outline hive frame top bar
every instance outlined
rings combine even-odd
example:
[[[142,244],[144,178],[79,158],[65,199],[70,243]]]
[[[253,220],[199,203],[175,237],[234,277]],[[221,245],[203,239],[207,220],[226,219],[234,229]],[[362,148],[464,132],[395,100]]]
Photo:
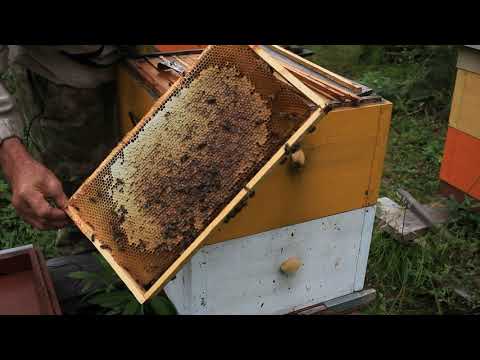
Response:
[[[330,102],[326,99],[314,92],[288,71],[261,46],[257,45],[248,46],[264,61],[286,82],[295,88],[307,98],[313,102],[317,107],[286,142],[267,162],[246,185],[220,212],[159,278],[146,290],[136,282],[130,274],[121,266],[117,262],[109,251],[101,247],[98,241],[94,241],[94,229],[82,219],[76,208],[70,204],[66,211],[84,234],[90,239],[101,254],[112,267],[140,303],[143,303],[155,296],[194,254],[201,246],[210,234],[240,202],[248,196],[250,192],[263,177],[284,157],[288,154],[288,148],[299,142],[312,126],[330,110]],[[93,179],[99,171],[107,165],[116,153],[122,149],[127,143],[129,138],[145,125],[143,119],[148,119],[153,115],[161,103],[181,84],[182,77],[161,97],[144,117],[112,151],[96,170],[82,185],[72,197],[70,201],[78,194],[82,192],[83,187]],[[209,45],[205,52],[213,46]]]

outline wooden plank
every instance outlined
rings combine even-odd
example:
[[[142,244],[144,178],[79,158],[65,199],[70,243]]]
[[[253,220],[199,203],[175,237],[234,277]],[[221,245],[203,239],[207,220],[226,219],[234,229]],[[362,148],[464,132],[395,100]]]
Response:
[[[333,101],[337,101],[337,98],[334,96],[320,89],[319,88],[317,85],[307,80],[308,81],[304,81],[305,84],[317,94],[326,98]]]
[[[398,192],[402,199],[404,203],[406,203],[410,210],[415,213],[418,217],[434,231],[434,233],[439,235],[442,237],[439,239],[444,239],[450,241],[459,241],[454,234],[450,233],[446,227],[442,227],[435,222],[435,219],[425,207],[421,204],[409,193],[403,189],[399,189]]]
[[[370,304],[375,300],[376,296],[376,290],[372,289],[368,289],[359,291],[342,297],[330,300],[323,304],[328,308],[323,312],[318,315],[332,315],[345,314],[359,315],[358,311],[364,308]],[[355,312],[354,314],[351,312]]]
[[[362,88],[351,81],[322,67],[303,58],[287,50],[280,46],[276,45],[266,45],[271,49],[283,55],[291,60],[296,62],[323,76],[335,82],[337,82],[348,88],[357,94],[361,92]]]
[[[50,300],[51,306],[53,309],[55,314],[61,315],[62,311],[59,302],[51,276],[48,270],[48,266],[42,253],[39,249],[35,249],[36,251],[37,257],[39,260],[40,264],[42,264],[41,269],[43,276],[45,280],[47,292]]]
[[[310,78],[306,77],[301,73],[297,71],[289,69],[292,73],[296,76],[304,83],[311,88],[316,92],[333,100],[345,101],[346,97],[344,94],[337,91],[321,83]]]
[[[184,67],[187,72],[189,68],[190,67],[189,62],[185,61],[186,56],[172,56],[172,60],[179,63]]]
[[[318,304],[301,309],[290,314],[293,315],[327,315],[350,314],[364,308],[373,302],[376,297],[376,291],[373,289],[367,289],[330,300],[324,303]]]
[[[308,87],[317,94],[330,100],[332,100],[332,102],[337,101],[337,98],[319,89],[317,85],[312,83],[308,81],[304,81],[304,82],[307,86]]]
[[[48,286],[42,268],[46,264],[40,262],[40,259],[37,255],[36,249],[33,246],[28,252],[32,266],[33,274],[35,281],[35,288],[39,298],[42,311],[44,314],[54,315],[57,311],[59,309],[54,307],[54,303],[50,298],[50,294],[48,290]]]
[[[314,92],[293,75],[275,59],[263,49],[257,45],[250,45],[251,49],[259,56],[271,66],[275,71],[288,81],[289,83],[313,102],[322,108],[324,108],[329,104],[329,100],[324,98],[320,96]]]
[[[392,235],[397,241],[409,243],[419,236],[424,234],[429,228],[429,225],[424,223],[425,222],[409,209],[396,203],[396,202],[388,198],[384,197],[378,200],[377,212],[376,215],[381,221],[380,229],[384,230]],[[438,208],[424,207],[425,210],[437,225],[443,223],[448,219],[448,211],[443,208]]]
[[[195,54],[196,55],[191,54],[193,55],[184,55],[176,56],[176,58],[177,58],[184,63],[187,68],[188,72],[196,64],[200,56]]]
[[[170,45],[154,45],[154,49],[155,48],[160,51],[178,51],[194,49],[203,49],[207,48],[207,45],[172,45],[168,44]]]
[[[291,66],[287,64],[282,65],[296,75],[300,76],[302,81],[307,81],[311,83],[316,84],[319,88],[330,93],[335,96],[341,100],[347,98],[351,100],[359,101],[361,98],[355,95],[345,91],[338,87],[322,82],[318,79],[317,79],[306,73],[297,68]]]

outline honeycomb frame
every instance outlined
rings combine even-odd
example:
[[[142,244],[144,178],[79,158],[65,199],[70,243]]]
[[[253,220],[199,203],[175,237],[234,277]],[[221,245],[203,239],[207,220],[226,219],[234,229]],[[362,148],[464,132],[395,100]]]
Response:
[[[218,54],[223,46],[209,45],[202,54],[197,63],[185,76],[180,78],[163,96],[159,98],[152,108],[112,151],[89,178],[82,185],[70,199],[67,213],[79,228],[93,244],[114,270],[140,303],[144,303],[160,291],[202,245],[212,231],[223,221],[231,216],[248,198],[258,182],[267,174],[270,169],[289,154],[291,148],[295,146],[308,132],[330,109],[330,102],[306,86],[266,52],[261,46],[251,45],[240,46],[245,53],[261,61],[264,66],[268,67],[275,78],[301,96],[311,105],[303,118],[299,119],[295,129],[291,133],[264,163],[241,187],[237,185],[237,189],[226,204],[212,215],[212,220],[202,226],[192,241],[187,244],[181,251],[173,254],[172,259],[166,269],[147,286],[134,277],[127,267],[119,261],[120,256],[114,254],[110,246],[105,245],[107,241],[98,236],[98,227],[92,225],[92,219],[85,215],[80,208],[84,204],[92,186],[102,176],[102,172],[118,159],[119,154],[123,154],[124,149],[135,141],[144,127],[154,118],[158,112],[164,110],[166,105],[172,97],[179,96],[180,91],[190,86],[193,77],[197,79],[202,78],[198,73],[202,67],[202,61],[213,54]],[[260,90],[254,89],[253,94]],[[203,71],[208,68],[203,67]]]

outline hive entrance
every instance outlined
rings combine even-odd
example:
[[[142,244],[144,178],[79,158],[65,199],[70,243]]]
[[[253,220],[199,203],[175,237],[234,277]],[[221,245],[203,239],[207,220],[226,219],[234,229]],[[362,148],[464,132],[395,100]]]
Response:
[[[310,116],[315,106],[307,97],[287,83],[278,80],[269,64],[247,46],[210,46],[202,55],[197,65],[162,98],[70,199],[70,213],[77,224],[94,242],[104,255],[107,251],[116,263],[145,291],[166,272],[179,257],[219,215],[223,210],[282,147]]]

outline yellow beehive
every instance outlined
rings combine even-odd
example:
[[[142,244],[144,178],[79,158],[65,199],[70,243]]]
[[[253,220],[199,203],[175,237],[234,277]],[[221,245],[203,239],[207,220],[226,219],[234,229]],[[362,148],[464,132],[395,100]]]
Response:
[[[306,156],[306,165],[298,171],[294,171],[288,166],[276,166],[258,185],[255,196],[233,221],[221,224],[208,238],[204,244],[212,244],[298,223],[374,205],[378,197],[391,118],[392,104],[384,100],[377,102],[358,106],[333,109],[318,123],[316,131],[305,138],[302,147]],[[131,117],[140,118],[176,78],[169,72],[159,71],[146,61],[138,61],[120,67],[118,73],[120,116],[123,133],[128,132],[133,127]]]
[[[447,196],[454,195],[458,201],[463,201],[465,194],[471,196],[476,199],[480,199],[480,174],[479,170],[480,152],[480,103],[479,99],[480,95],[480,45],[470,45],[459,49],[456,80],[452,100],[449,124],[440,174],[441,186],[441,192]]]
[[[116,271],[141,303],[148,300],[165,285],[205,241],[222,220],[229,219],[243,207],[257,184],[313,130],[313,126],[331,110],[333,100],[315,92],[290,73],[261,46],[225,46],[208,46],[185,77],[180,78],[151,108],[69,200],[67,212],[77,225],[87,236]]]
[[[480,140],[480,103],[479,99],[480,93],[480,49],[466,47],[459,50],[457,69],[457,73],[454,92],[453,94],[449,125]]]

